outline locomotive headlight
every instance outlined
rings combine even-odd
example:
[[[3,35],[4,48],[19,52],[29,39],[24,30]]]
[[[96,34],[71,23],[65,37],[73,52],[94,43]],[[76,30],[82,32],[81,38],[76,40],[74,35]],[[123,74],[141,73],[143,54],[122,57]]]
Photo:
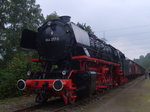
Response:
[[[20,90],[24,90],[26,88],[26,84],[24,80],[22,79],[21,79],[17,81],[17,88]]]
[[[53,83],[53,89],[56,91],[61,91],[62,90],[64,86],[62,81],[57,79],[57,81],[56,79]]]
[[[27,75],[30,76],[31,76],[32,71],[31,73],[30,69],[28,72],[27,70]]]
[[[64,69],[62,72],[62,75],[66,75],[67,73],[66,69],[65,71]]]

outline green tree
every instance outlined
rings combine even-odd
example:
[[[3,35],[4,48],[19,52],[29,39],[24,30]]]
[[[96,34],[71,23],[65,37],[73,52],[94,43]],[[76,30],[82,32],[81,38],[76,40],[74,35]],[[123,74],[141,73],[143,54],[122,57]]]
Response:
[[[82,24],[78,22],[77,25],[78,26],[88,32],[94,33],[91,28],[91,26],[87,25],[85,24],[87,23],[82,23]]]
[[[147,53],[145,57],[142,55],[138,58],[140,59],[134,59],[135,63],[136,62],[145,68],[150,71],[150,53]]]
[[[23,29],[28,28],[33,30],[37,29],[38,26],[43,22],[44,18],[42,14],[41,15],[41,10],[39,5],[35,4],[35,0],[3,0],[1,1],[2,7],[1,5],[0,9],[2,20],[1,22],[2,26],[2,32],[0,36],[0,53],[2,57],[4,62],[7,62],[12,59],[14,53],[19,52],[20,50],[19,42],[20,42],[21,33]]]
[[[47,16],[45,20],[46,21],[56,19],[60,18],[59,17],[57,13],[57,12],[54,11],[54,12],[48,15]]]
[[[26,28],[36,31],[35,30],[43,23],[44,19],[43,15],[41,14],[41,10],[39,5],[35,4],[35,0],[0,0],[0,48],[0,98],[3,98],[13,96],[20,94],[20,91],[17,90],[16,85],[17,80],[21,78],[26,78],[26,74],[25,76],[27,70],[26,66],[28,62],[27,59],[32,58],[35,54],[34,52],[24,51],[20,48],[20,39],[22,30]]]

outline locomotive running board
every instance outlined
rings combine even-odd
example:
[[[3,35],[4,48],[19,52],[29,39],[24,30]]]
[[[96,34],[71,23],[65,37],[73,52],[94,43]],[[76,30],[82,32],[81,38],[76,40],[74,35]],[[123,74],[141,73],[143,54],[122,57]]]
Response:
[[[72,57],[72,59],[76,59],[82,61],[89,61],[93,62],[106,64],[115,66],[119,66],[121,65],[113,62],[112,62],[99,59],[93,58],[86,56],[76,56]]]

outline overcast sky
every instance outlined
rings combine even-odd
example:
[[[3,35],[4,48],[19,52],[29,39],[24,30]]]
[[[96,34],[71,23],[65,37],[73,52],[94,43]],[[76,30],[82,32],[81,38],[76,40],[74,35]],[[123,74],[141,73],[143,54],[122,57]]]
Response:
[[[40,6],[45,17],[46,17],[46,15],[50,14],[56,11],[58,15],[62,16],[63,15],[67,15],[71,16],[71,21],[75,23],[79,22],[82,23],[86,23],[86,24],[91,26],[96,35],[100,38],[105,37],[107,40],[107,42],[123,52],[126,56],[127,57],[131,59],[135,58],[139,58],[140,55],[144,55],[150,52],[150,0],[37,0],[37,4],[40,4]]]

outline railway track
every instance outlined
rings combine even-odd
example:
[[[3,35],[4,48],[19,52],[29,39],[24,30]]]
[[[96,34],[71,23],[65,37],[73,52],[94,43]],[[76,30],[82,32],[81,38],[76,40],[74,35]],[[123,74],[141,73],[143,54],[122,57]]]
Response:
[[[57,112],[73,105],[65,105],[63,101],[60,99],[56,98],[56,99],[51,100],[46,103],[42,104],[36,104],[32,106],[27,107],[12,111],[13,112],[33,112],[37,110],[41,110],[42,111],[41,109],[45,108],[43,109],[47,108],[47,110],[45,111],[52,112]]]
[[[74,104],[70,105],[65,105],[62,100],[61,102],[60,99],[57,99],[49,102],[45,104],[41,104],[41,105],[39,104],[29,107],[21,109],[19,109],[12,112],[33,112],[37,110],[42,110],[40,111],[44,110],[44,112],[57,112],[64,111],[66,112],[72,109],[73,107],[75,111],[76,110],[83,108],[82,109],[86,106],[91,103],[93,103],[97,101],[99,101],[100,104],[103,104],[104,102],[112,97],[113,97],[119,92],[123,90],[125,91],[126,90],[134,86],[138,83],[142,81],[145,78],[141,77],[138,77],[138,78],[127,83],[119,87],[112,90],[106,91],[105,93],[101,94],[94,95],[91,97],[85,98],[78,101]],[[47,108],[46,110],[44,109]]]
[[[38,109],[39,107],[40,109],[40,105],[34,105],[36,106],[29,107],[22,109],[14,111],[12,112],[31,112]],[[50,112],[58,112],[68,107],[68,105],[64,105],[66,106],[63,106],[53,110],[50,110]]]
[[[21,109],[13,111],[14,112],[28,112],[33,110],[39,108],[40,105],[33,105],[35,106],[28,107]]]

